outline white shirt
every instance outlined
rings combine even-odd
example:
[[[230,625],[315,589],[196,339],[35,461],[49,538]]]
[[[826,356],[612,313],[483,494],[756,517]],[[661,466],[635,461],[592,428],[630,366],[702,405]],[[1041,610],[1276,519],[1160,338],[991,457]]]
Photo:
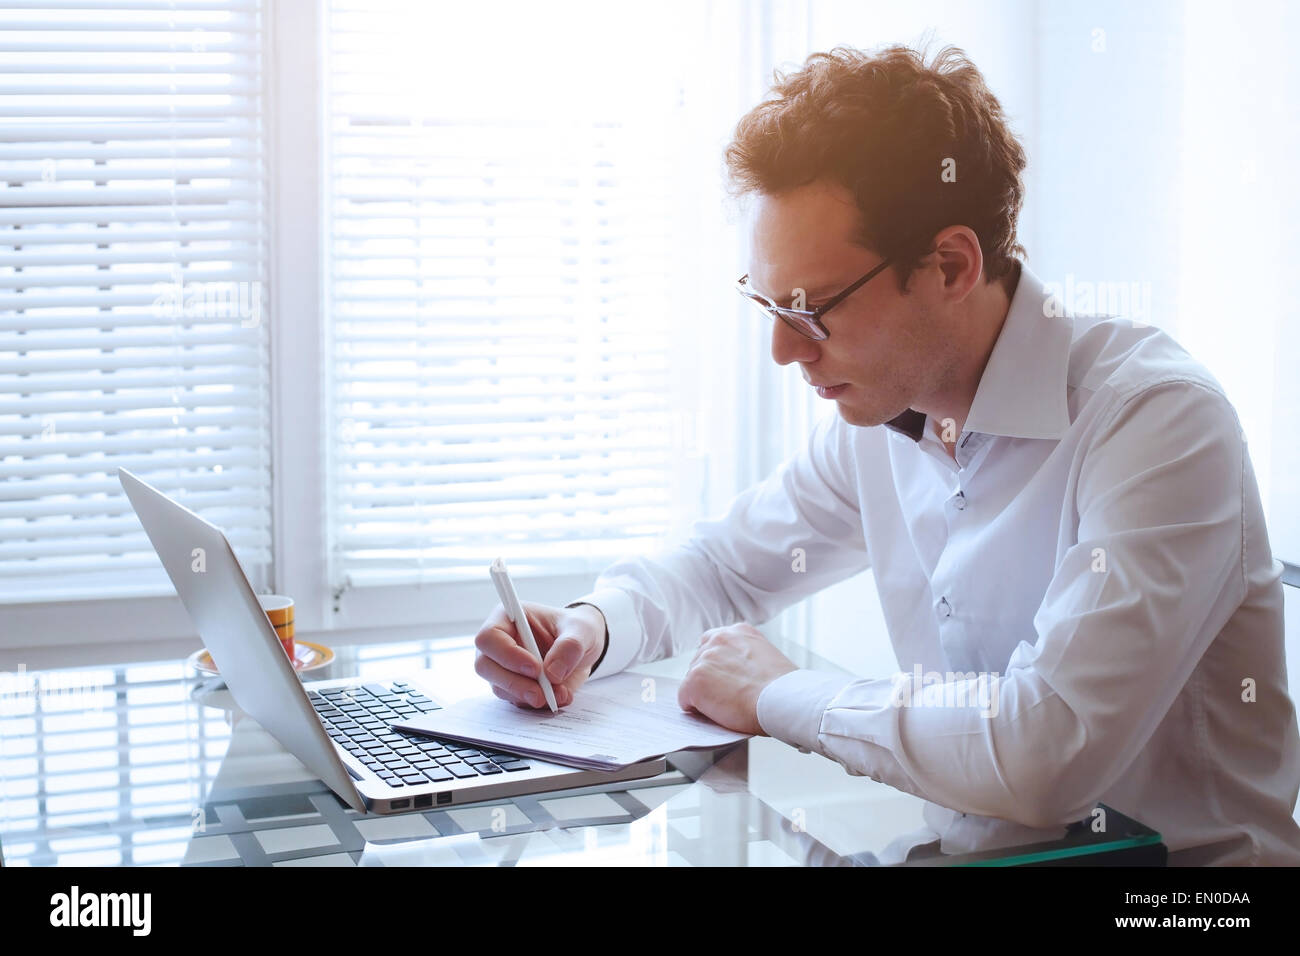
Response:
[[[806,448],[736,499],[722,519],[697,522],[687,544],[649,559],[623,559],[606,570],[586,598],[606,615],[610,645],[596,677],[693,648],[704,630],[740,622],[758,624],[821,589],[871,567],[901,673],[861,678],[798,669],[772,682],[759,697],[757,717],[765,733],[927,800],[926,817],[946,854],[1059,837],[1060,825],[1087,818],[1100,801],[1161,832],[1175,864],[1300,864],[1300,829],[1292,817],[1300,782],[1300,736],[1284,668],[1281,565],[1272,558],[1255,478],[1237,416],[1215,379],[1164,332],[1124,320],[1066,317],[1040,280],[1024,269],[951,459],[928,418],[910,410],[884,427],[852,427],[834,412],[818,422]]]

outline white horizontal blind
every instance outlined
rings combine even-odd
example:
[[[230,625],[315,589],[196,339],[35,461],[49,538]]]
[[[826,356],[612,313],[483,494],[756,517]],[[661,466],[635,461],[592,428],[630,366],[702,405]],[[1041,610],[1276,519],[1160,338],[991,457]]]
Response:
[[[482,578],[492,557],[504,554],[518,573],[591,572],[619,555],[658,546],[669,527],[680,427],[670,354],[677,323],[691,317],[688,292],[672,288],[675,197],[669,188],[679,78],[661,43],[672,29],[673,7],[639,9],[635,23],[617,22],[623,11],[584,3],[565,8],[562,28],[554,8],[523,4],[463,5],[333,0],[328,29],[328,277],[331,347],[330,533],[334,584],[343,586]]]
[[[170,592],[170,585],[118,482],[117,469],[124,466],[225,529],[257,586],[269,561],[269,467],[266,389],[267,341],[263,286],[265,249],[261,98],[261,8],[257,1],[97,2],[8,3],[0,14],[0,601]]]

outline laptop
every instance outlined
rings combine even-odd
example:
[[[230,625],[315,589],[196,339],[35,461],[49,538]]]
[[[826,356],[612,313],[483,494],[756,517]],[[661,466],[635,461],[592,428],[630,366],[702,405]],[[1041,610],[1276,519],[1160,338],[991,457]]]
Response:
[[[358,812],[397,813],[654,776],[667,770],[664,758],[645,761],[614,771],[583,770],[396,729],[390,725],[439,708],[438,700],[413,680],[374,681],[353,678],[303,683],[297,674],[223,532],[124,469],[119,469],[119,480],[236,703],[337,794],[340,799]],[[193,561],[197,548],[203,548],[204,563]]]

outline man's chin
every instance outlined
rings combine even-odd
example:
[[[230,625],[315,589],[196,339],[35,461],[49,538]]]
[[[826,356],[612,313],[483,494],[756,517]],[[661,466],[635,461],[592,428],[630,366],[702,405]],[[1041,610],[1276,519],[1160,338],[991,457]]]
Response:
[[[887,420],[865,412],[855,406],[841,402],[837,404],[839,414],[848,424],[860,427],[870,427],[881,424]]]
[[[897,413],[888,413],[882,412],[877,409],[865,409],[853,403],[837,399],[837,408],[840,415],[848,424],[860,427],[872,427],[884,424],[897,417]]]

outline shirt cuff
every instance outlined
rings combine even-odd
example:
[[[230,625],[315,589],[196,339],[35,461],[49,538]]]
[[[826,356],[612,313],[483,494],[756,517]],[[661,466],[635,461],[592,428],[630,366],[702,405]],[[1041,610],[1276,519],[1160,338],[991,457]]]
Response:
[[[757,704],[757,719],[764,732],[806,753],[819,751],[819,734],[824,714],[836,696],[856,679],[850,675],[831,674],[809,670],[795,670],[781,676],[767,685],[760,694]]]
[[[594,591],[583,597],[575,599],[574,603],[590,604],[600,610],[605,619],[608,635],[608,648],[597,670],[591,675],[592,679],[613,675],[624,670],[638,658],[643,642],[642,628],[631,599],[627,592],[616,588],[605,588]]]

